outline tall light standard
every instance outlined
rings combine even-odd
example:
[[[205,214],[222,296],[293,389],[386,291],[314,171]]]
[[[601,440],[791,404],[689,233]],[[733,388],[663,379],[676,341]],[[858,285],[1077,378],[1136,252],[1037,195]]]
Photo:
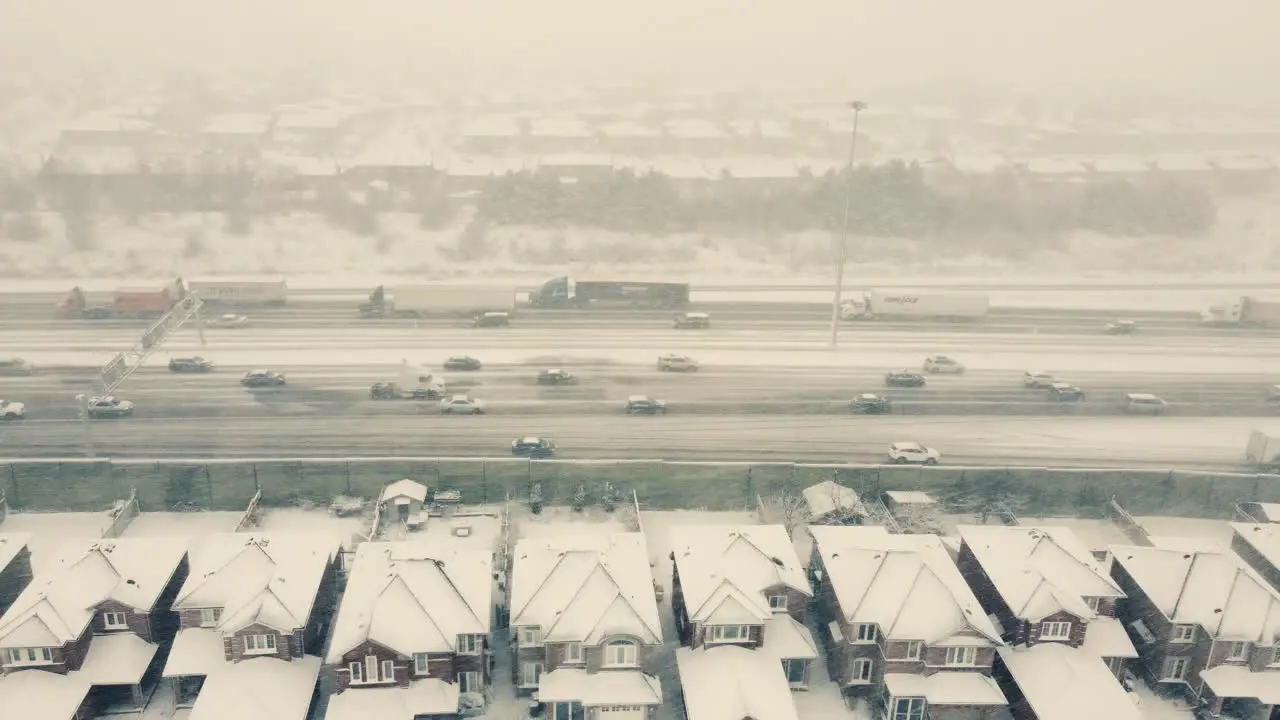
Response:
[[[854,164],[859,117],[861,112],[868,108],[865,102],[855,101],[850,104],[853,112],[853,122],[846,173],[847,183],[844,211],[836,262],[836,277],[832,307],[830,344],[834,348],[838,346],[838,334],[841,315],[840,308],[843,290],[844,273],[847,256],[847,242],[853,190],[854,174]]]

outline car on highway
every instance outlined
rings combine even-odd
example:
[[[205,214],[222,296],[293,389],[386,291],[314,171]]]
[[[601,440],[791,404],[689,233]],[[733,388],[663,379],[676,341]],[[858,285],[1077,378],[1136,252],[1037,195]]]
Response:
[[[1280,385],[1273,385],[1268,390],[1266,398],[1266,403],[1280,403]]]
[[[25,418],[25,403],[0,399],[0,419],[7,420],[16,420]]]
[[[628,397],[625,406],[625,412],[629,415],[643,414],[654,415],[666,414],[667,406],[665,401],[642,395],[633,395]]]
[[[441,414],[464,414],[477,415],[485,413],[484,403],[481,401],[468,395],[452,395],[441,400],[440,407]]]
[[[511,455],[521,457],[544,458],[553,456],[557,450],[557,445],[551,440],[534,436],[528,436],[515,439],[511,442]]]
[[[395,382],[377,382],[370,386],[369,396],[372,400],[395,400],[400,399],[423,400],[434,400],[440,397],[442,393],[434,387],[424,387],[406,388]]]
[[[657,370],[664,372],[696,372],[700,369],[698,361],[686,355],[670,354],[659,356],[657,363]]]
[[[1059,381],[1053,383],[1049,388],[1049,396],[1052,400],[1065,402],[1072,401],[1082,401],[1086,398],[1083,390],[1077,386],[1068,382]]]
[[[849,406],[850,412],[857,414],[885,414],[891,412],[892,408],[892,403],[888,398],[881,395],[870,393],[865,393],[857,396],[851,400]]]
[[[224,314],[208,322],[208,327],[215,328],[223,328],[227,329],[242,328],[248,325],[249,320],[246,316],[233,314]]]
[[[965,366],[961,363],[948,356],[942,355],[934,355],[926,358],[922,367],[925,372],[936,374],[963,374],[965,371]]]
[[[1157,415],[1162,414],[1168,409],[1168,403],[1163,399],[1150,393],[1127,393],[1125,397],[1125,409],[1129,412],[1135,414],[1146,414]]]
[[[711,323],[709,314],[700,312],[687,312],[674,315],[673,327],[677,329],[705,329],[710,327]]]
[[[457,356],[451,356],[444,361],[443,366],[444,370],[457,371],[479,371],[482,367],[482,363],[478,359],[468,356],[459,355]]]
[[[286,385],[287,380],[285,374],[278,372],[258,369],[246,373],[240,380],[241,385],[248,387],[264,387],[281,386]]]
[[[212,371],[214,367],[213,363],[199,356],[194,357],[180,358],[171,358],[168,364],[168,369],[172,372],[195,372],[200,373]]]
[[[1041,371],[1029,371],[1024,372],[1023,381],[1023,387],[1038,389],[1052,387],[1055,383],[1055,379],[1051,374]]]
[[[471,326],[476,328],[485,327],[506,327],[510,325],[510,314],[506,312],[484,312],[474,316],[471,321]]]
[[[557,368],[552,368],[541,371],[536,380],[536,384],[541,385],[549,385],[554,386],[578,384],[579,380],[577,375],[569,371]]]
[[[926,379],[922,374],[909,370],[889,371],[885,377],[885,385],[891,387],[924,387],[926,384]]]
[[[34,364],[21,358],[13,357],[8,358],[0,358],[0,376],[28,376],[34,374],[35,370]]]
[[[888,451],[888,458],[891,463],[898,464],[912,464],[935,465],[940,461],[941,455],[939,451],[925,446],[920,443],[912,441],[896,442],[891,444]]]
[[[112,419],[132,416],[134,409],[134,404],[130,401],[113,396],[105,396],[88,399],[87,410],[88,417],[92,419]]]
[[[1107,324],[1104,331],[1108,334],[1117,335],[1124,335],[1137,333],[1138,325],[1135,321],[1129,320],[1117,320]]]

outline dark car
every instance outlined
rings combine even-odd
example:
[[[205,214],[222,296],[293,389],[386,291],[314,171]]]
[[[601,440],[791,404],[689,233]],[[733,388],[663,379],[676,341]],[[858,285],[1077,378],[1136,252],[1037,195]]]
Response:
[[[472,319],[471,327],[505,327],[510,325],[510,314],[506,312],[486,312],[475,315]]]
[[[568,371],[561,369],[554,368],[545,370],[539,373],[536,382],[539,385],[566,385],[578,383],[578,377],[574,374]]]
[[[891,387],[924,387],[926,384],[926,378],[921,374],[916,372],[903,370],[904,371],[892,371],[886,374],[885,379],[885,385]]]
[[[1065,402],[1072,401],[1083,401],[1085,398],[1085,392],[1079,387],[1067,382],[1055,382],[1050,387],[1049,392],[1049,396],[1052,400]]]
[[[284,374],[273,371],[261,370],[254,370],[245,374],[241,379],[241,384],[246,387],[261,387],[282,386],[286,384],[286,378]]]
[[[407,389],[394,382],[377,382],[370,387],[370,398],[376,400],[410,399],[417,400],[431,400],[438,399],[443,395],[438,391],[432,388],[422,387]]]
[[[511,452],[513,456],[536,458],[552,457],[558,448],[553,441],[543,438],[528,436],[513,440],[511,444]]]
[[[213,371],[213,363],[201,357],[197,356],[188,358],[174,358],[169,361],[168,368],[172,372],[195,372],[200,373]]]
[[[626,414],[647,414],[652,415],[665,414],[667,409],[665,401],[642,395],[633,395],[628,398],[625,407]]]
[[[482,367],[482,363],[477,359],[467,356],[451,356],[444,361],[443,366],[444,370],[459,371],[479,371]]]
[[[887,398],[880,395],[867,393],[859,395],[850,402],[850,412],[857,414],[885,414],[891,412],[892,408],[892,402]]]

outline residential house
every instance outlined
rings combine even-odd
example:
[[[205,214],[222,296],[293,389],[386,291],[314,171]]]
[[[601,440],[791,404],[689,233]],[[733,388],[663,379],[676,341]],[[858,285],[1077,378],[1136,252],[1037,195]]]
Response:
[[[163,675],[174,680],[177,707],[193,707],[193,719],[205,696],[203,688],[224,672],[216,686],[230,693],[236,681],[255,682],[245,669],[233,667],[248,659],[265,658],[286,663],[319,655],[336,601],[341,544],[336,537],[317,533],[222,533],[204,537],[190,551],[191,571],[173,604],[181,623]],[[306,669],[275,668],[271,663],[255,663],[265,675],[292,676],[297,683],[305,684]],[[281,696],[277,701],[289,706],[302,701]],[[275,687],[280,694],[295,686],[287,682]],[[219,701],[211,698],[206,704],[215,706]]]
[[[177,624],[170,607],[179,588],[188,575],[185,545],[168,540],[139,538],[72,543],[26,589],[0,619],[0,649],[5,674],[33,669],[74,676],[75,682],[62,685],[87,688],[88,702],[94,713],[142,709],[158,678],[165,659],[161,648],[171,640]]]
[[[1272,523],[1260,524],[1232,523],[1233,536],[1230,548],[1275,589],[1280,592],[1280,524]]]
[[[808,604],[813,595],[808,578],[784,527],[780,525],[749,526],[687,526],[671,530],[673,551],[672,608],[681,643],[693,649],[730,644],[759,650],[757,661],[779,663],[789,686],[799,689],[808,686],[811,662],[817,658],[817,647],[807,624]]]
[[[335,624],[326,663],[333,669],[337,694],[330,698],[327,720],[352,720],[375,717],[402,718],[458,715],[461,710],[482,707],[489,683],[494,585],[492,552],[486,549],[441,549],[436,542],[365,542],[358,547]]]
[[[427,499],[428,489],[425,485],[406,478],[390,484],[384,489],[379,501],[383,507],[384,517],[393,522],[408,522],[421,514]]]
[[[1148,678],[1163,685],[1177,687],[1206,704],[1208,710],[1244,718],[1267,718],[1280,703],[1280,594],[1234,552],[1222,547],[1164,540],[1151,547],[1113,546],[1112,575],[1128,597],[1120,607],[1120,616],[1137,640],[1141,668]]]
[[[1139,655],[1116,616],[1116,604],[1126,596],[1104,566],[1069,528],[1053,526],[1039,527],[974,525],[958,527],[961,544],[956,564],[986,611],[994,618],[1006,643],[1013,646],[1031,646],[1045,642],[1061,643],[1102,658],[1117,679],[1123,677],[1125,663]]]
[[[639,533],[616,533],[605,536],[584,534],[570,538],[525,538],[514,545],[509,625],[515,642],[512,669],[518,694],[533,694],[547,709],[547,720],[653,720],[663,697],[652,656],[664,644],[645,538]]]
[[[937,535],[892,534],[881,526],[848,527],[809,526],[814,545],[811,565],[819,614],[828,631],[824,635],[830,676],[838,681],[846,695],[862,698],[889,718],[969,718],[987,720],[1008,717],[1005,697],[991,676],[996,649],[1004,644]]]
[[[33,575],[29,545],[30,534],[14,533],[12,534],[0,534],[0,617],[11,606],[31,582]]]

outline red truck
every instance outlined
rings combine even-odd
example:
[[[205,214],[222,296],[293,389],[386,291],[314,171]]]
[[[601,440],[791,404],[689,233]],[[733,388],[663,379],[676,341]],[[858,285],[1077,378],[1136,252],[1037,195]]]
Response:
[[[157,290],[119,289],[114,292],[109,302],[94,303],[89,300],[82,288],[76,287],[57,305],[57,314],[60,318],[73,319],[159,318],[186,294],[180,281],[171,286]]]

